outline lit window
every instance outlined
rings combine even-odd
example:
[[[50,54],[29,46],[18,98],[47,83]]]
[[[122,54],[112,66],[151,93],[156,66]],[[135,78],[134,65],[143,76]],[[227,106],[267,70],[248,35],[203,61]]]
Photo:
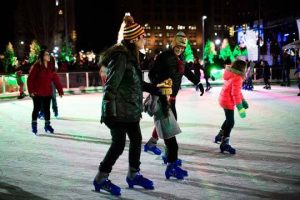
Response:
[[[196,30],[196,26],[189,26],[188,29],[191,30]]]
[[[151,28],[147,22],[144,26],[144,27],[146,30],[150,30]]]
[[[166,25],[166,30],[173,30],[174,28],[174,27],[170,25]]]
[[[185,30],[185,26],[179,25],[177,27],[178,30]]]

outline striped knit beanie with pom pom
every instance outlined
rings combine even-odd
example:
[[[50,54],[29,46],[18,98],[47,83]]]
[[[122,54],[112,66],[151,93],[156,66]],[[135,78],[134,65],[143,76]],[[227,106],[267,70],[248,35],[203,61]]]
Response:
[[[118,39],[118,43],[120,43],[122,39],[132,41],[130,40],[135,40],[139,38],[141,35],[145,35],[145,32],[143,27],[137,23],[135,23],[133,17],[128,13],[126,13],[123,19],[123,22],[120,29]]]

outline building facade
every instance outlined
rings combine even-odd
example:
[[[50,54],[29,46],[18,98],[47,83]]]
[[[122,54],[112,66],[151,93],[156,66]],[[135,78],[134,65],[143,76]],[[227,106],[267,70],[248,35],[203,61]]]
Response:
[[[137,22],[144,26],[146,31],[147,39],[145,49],[150,54],[154,54],[158,53],[169,46],[177,32],[182,31],[187,35],[193,49],[200,52],[202,45],[202,24],[201,20],[203,12],[203,0],[188,0],[184,1],[180,0],[152,0],[130,1],[120,0],[118,4],[118,13],[120,13],[120,20],[125,12],[130,12]]]

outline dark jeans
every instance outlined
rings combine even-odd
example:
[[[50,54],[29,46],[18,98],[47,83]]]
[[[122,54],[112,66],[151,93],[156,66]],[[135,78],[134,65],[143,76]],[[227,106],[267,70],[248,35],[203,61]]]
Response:
[[[221,128],[224,132],[224,137],[230,137],[230,135],[231,131],[234,126],[234,110],[232,110],[224,109],[225,115],[226,118],[221,127]]]
[[[176,162],[178,158],[178,146],[177,141],[175,136],[169,139],[164,139],[165,144],[167,148],[166,157],[167,155],[167,162],[170,163]]]
[[[171,110],[173,113],[176,120],[177,120],[177,116],[176,105],[176,99],[171,101],[170,102],[170,106]]]
[[[283,73],[282,71],[283,75],[282,73],[283,78],[282,76],[283,80],[283,83],[289,85],[290,85],[290,68],[287,68],[283,69]]]
[[[268,77],[264,77],[264,82],[266,86],[270,86],[269,78]]]
[[[197,78],[201,79],[201,70],[200,72],[201,67],[197,65],[194,65],[194,73]]]
[[[32,121],[37,121],[38,114],[41,109],[42,105],[43,106],[44,114],[45,121],[50,121],[50,106],[51,96],[41,97],[43,96],[34,96],[36,97],[32,97],[33,101],[33,106],[34,104],[32,115]]]
[[[51,85],[52,89],[52,94],[51,98],[52,104],[52,109],[54,113],[57,113],[58,111],[58,109],[56,97],[56,89],[54,84],[52,81]],[[44,109],[42,105],[41,108],[41,110],[39,110],[43,113],[44,113]]]
[[[253,85],[252,77],[249,77],[247,80],[247,85],[248,87],[252,87]]]
[[[208,79],[209,79],[209,77],[205,77],[206,84],[206,88],[210,87],[211,86]]]
[[[129,150],[129,164],[130,168],[133,168],[139,171],[140,161],[141,148],[142,138],[140,126],[139,122],[130,123],[116,122],[110,129],[111,134],[112,138],[112,142],[110,147],[99,167],[100,172],[109,173],[111,172],[112,168],[116,161],[123,152],[125,146],[126,140],[126,132],[128,136],[130,141]]]

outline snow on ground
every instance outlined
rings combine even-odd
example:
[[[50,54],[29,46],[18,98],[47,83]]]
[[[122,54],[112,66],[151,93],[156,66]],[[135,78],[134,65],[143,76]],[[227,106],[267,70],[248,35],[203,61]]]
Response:
[[[243,91],[245,97],[248,101],[247,119],[242,119],[235,113],[235,126],[232,132],[231,143],[237,150],[237,154],[233,156],[219,153],[219,145],[212,142],[224,119],[224,114],[217,101],[221,87],[215,87],[201,97],[191,88],[183,88],[177,98],[178,120],[183,131],[178,137],[179,147],[179,156],[183,161],[183,168],[189,171],[189,176],[185,181],[166,180],[164,176],[165,167],[160,157],[143,152],[141,156],[141,171],[143,175],[153,180],[155,184],[155,190],[149,191],[140,188],[129,189],[125,181],[128,165],[128,145],[114,167],[110,179],[122,188],[122,199],[161,199],[165,200],[174,199],[182,200],[209,199],[300,199],[300,122],[300,97],[295,96],[299,90],[295,87],[287,88],[273,85],[272,90],[263,90],[261,86],[256,86],[255,91]],[[97,193],[93,191],[92,181],[97,171],[99,163],[103,158],[110,144],[110,136],[109,131],[104,125],[99,123],[102,93],[71,95],[58,98],[59,113],[60,117],[51,121],[55,131],[54,135],[44,133],[42,120],[38,121],[38,136],[34,136],[31,132],[31,122],[32,102],[29,97],[22,100],[0,100],[0,200],[21,199],[37,200],[52,199],[58,200],[65,199],[118,199],[106,193]],[[141,125],[144,144],[151,135],[154,120],[144,113]],[[164,148],[163,141],[159,140],[159,147]]]

